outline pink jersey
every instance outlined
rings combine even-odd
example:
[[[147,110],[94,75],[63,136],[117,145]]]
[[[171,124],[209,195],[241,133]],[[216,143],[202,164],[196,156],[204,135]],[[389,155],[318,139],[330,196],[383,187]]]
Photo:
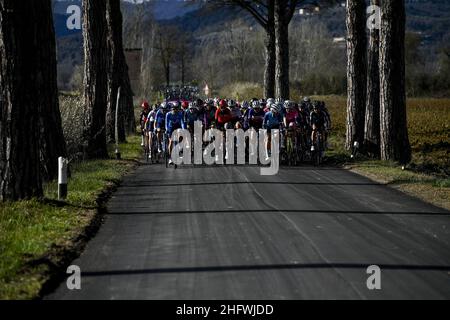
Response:
[[[298,112],[297,110],[293,110],[291,111],[286,113],[286,121],[288,126],[290,123],[295,122],[297,117],[298,117]]]

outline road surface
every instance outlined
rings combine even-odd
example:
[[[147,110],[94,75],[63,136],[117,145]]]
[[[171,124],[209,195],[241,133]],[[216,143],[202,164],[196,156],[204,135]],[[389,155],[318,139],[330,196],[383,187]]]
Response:
[[[277,176],[265,177],[259,175],[259,168],[238,166],[166,169],[161,166],[140,166],[135,173],[127,177],[108,204],[108,213],[104,224],[79,259],[73,262],[82,269],[82,290],[70,291],[64,283],[46,299],[423,299],[450,299],[450,213],[408,196],[387,186],[381,185],[343,169],[303,167],[282,169]],[[381,269],[381,290],[369,290],[366,283],[369,276],[366,272],[369,265],[378,265]]]

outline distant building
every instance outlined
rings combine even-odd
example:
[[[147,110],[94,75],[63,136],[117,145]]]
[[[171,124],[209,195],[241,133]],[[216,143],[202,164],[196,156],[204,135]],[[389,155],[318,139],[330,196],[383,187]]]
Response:
[[[310,4],[306,4],[308,5],[304,5],[301,9],[300,7],[299,14],[302,16],[310,16],[316,14],[320,12],[320,7]]]
[[[338,47],[345,47],[346,45],[346,38],[344,37],[334,37],[333,40],[333,44]]]
[[[135,94],[141,92],[141,69],[142,53],[142,49],[125,49],[125,56],[129,71],[128,70],[131,85],[132,89]]]

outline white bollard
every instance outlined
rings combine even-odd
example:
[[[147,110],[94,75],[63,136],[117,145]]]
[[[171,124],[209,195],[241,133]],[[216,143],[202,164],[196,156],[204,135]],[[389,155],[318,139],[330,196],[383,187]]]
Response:
[[[67,159],[63,158],[64,157],[59,157],[58,162],[58,199],[61,200],[65,200],[67,197],[68,188],[67,187],[67,163],[68,165]]]

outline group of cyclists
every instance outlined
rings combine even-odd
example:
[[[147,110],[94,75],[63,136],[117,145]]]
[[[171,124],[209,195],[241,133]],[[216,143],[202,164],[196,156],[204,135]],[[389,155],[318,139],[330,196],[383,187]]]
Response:
[[[157,103],[152,106],[145,100],[142,104],[142,110],[140,118],[140,124],[142,132],[142,146],[147,150],[146,155],[150,160],[157,160],[159,155],[164,152],[169,154],[173,147],[172,134],[176,129],[185,129],[193,132],[195,121],[201,121],[204,131],[213,128],[224,131],[228,129],[255,129],[257,133],[261,129],[267,130],[266,152],[268,160],[270,153],[270,143],[271,131],[277,129],[281,131],[281,162],[290,165],[296,165],[308,159],[319,164],[327,147],[327,141],[331,127],[331,118],[325,103],[321,101],[313,101],[306,96],[300,103],[293,101],[283,101],[272,99],[255,99],[240,102],[218,98],[205,100],[197,99],[193,101],[179,100],[170,101],[169,99],[161,103]],[[173,163],[169,156],[169,165]]]

